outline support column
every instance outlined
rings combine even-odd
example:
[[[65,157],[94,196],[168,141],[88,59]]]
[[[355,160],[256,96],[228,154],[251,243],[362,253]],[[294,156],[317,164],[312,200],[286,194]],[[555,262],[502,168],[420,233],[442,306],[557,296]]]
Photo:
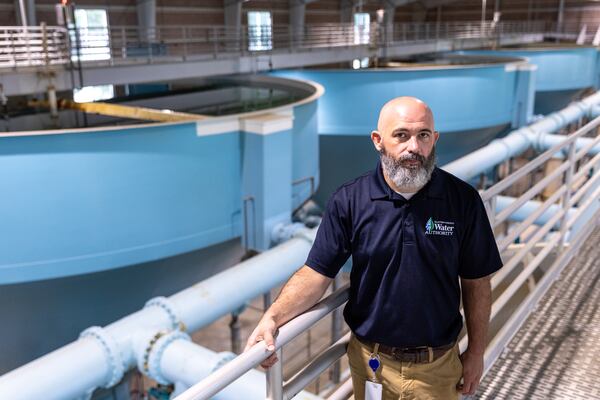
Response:
[[[396,6],[388,2],[385,4],[384,13],[383,23],[384,27],[385,41],[386,46],[394,40],[394,19]]]
[[[291,32],[292,45],[297,45],[301,44],[302,39],[304,35],[305,15],[306,9],[306,2],[303,0],[290,0],[289,5],[289,20],[291,29],[290,34]]]
[[[244,119],[241,123],[241,130],[243,135],[242,186],[242,209],[245,225],[243,232],[245,247],[259,251],[267,250],[271,244],[271,234],[275,226],[281,223],[291,223],[292,201],[292,116],[270,114],[270,115]]]
[[[35,0],[28,0],[26,1],[26,5],[27,21],[29,26],[36,26],[37,24],[36,11],[36,4]]]
[[[341,0],[340,3],[340,11],[341,21],[339,22],[346,23],[352,23],[353,21],[354,7],[354,1],[352,0]]]
[[[240,0],[224,0],[224,21],[226,30],[225,37],[226,42],[225,44],[225,48],[230,51],[242,51],[248,49],[240,48],[241,38],[242,3]]]
[[[557,17],[557,32],[559,33],[563,33],[564,12],[564,0],[559,0],[558,14]]]
[[[140,41],[146,43],[151,43],[155,41],[156,37],[156,0],[137,0],[136,6],[137,8],[137,18],[139,30],[138,35]]]
[[[516,96],[515,107],[513,111],[513,115],[512,128],[518,128],[527,125],[531,122],[533,115],[535,92],[535,74],[538,66],[531,64],[524,64],[516,67]]]
[[[28,25],[27,20],[27,15],[24,0],[16,0],[14,1],[15,9],[15,13],[17,24],[18,25],[24,26],[24,27]]]

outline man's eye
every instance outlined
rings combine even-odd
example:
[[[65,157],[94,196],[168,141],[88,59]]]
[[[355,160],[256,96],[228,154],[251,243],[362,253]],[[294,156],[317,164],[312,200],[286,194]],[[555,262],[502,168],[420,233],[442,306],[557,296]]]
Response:
[[[423,132],[419,135],[423,138],[428,138],[430,137],[430,133],[426,132]]]

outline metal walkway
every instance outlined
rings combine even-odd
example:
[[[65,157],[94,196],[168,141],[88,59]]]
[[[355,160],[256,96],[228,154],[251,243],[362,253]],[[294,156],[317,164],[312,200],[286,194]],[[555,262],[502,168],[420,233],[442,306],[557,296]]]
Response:
[[[496,362],[483,381],[479,390],[478,399],[525,399],[529,400],[542,399],[600,399],[600,246],[600,228],[597,228],[582,247],[577,255],[564,270],[560,277],[541,300],[538,306],[512,340],[503,355]]]

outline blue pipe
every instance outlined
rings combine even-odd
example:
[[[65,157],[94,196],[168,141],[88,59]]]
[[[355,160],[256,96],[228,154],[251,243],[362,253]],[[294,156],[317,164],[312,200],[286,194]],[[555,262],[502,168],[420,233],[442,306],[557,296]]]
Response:
[[[513,213],[510,215],[509,220],[516,222],[521,222],[526,219],[542,205],[542,202],[531,200],[524,204]],[[559,205],[553,204],[541,215],[532,223],[542,226],[563,208]],[[507,196],[496,196],[496,213],[498,213],[510,206],[517,199]],[[567,219],[571,219],[577,211],[577,208],[571,208],[567,214]]]
[[[586,115],[594,113],[600,101],[600,91],[582,100],[572,104],[560,111],[553,113],[526,127],[515,130],[503,138],[494,140],[487,145],[473,152],[442,167],[445,170],[464,180],[468,180],[525,151],[542,135],[555,132],[569,124],[576,121]]]

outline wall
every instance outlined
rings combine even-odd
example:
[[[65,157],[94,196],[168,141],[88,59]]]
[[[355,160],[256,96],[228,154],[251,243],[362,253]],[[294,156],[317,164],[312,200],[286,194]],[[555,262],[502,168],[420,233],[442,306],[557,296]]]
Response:
[[[223,0],[206,0],[199,2],[188,0],[157,0],[157,25],[222,25],[224,21]],[[404,22],[424,20],[431,21],[479,21],[481,17],[481,5],[479,1],[464,0],[442,5],[438,16],[438,7],[426,8],[417,2],[396,9],[395,22]],[[499,8],[502,13],[502,20],[543,20],[556,23],[558,12],[558,0],[504,0],[499,3]],[[78,0],[77,5],[81,7],[103,7],[108,9],[110,25],[137,25],[136,0],[119,1],[115,0]],[[565,23],[579,26],[584,23],[588,23],[588,29],[595,30],[600,19],[600,5],[593,1],[584,1],[566,0],[565,5]],[[306,5],[306,23],[335,23],[340,21],[340,0],[320,0]],[[245,23],[245,11],[254,10],[272,11],[275,25],[287,25],[289,21],[289,2],[285,0],[255,0],[242,3],[243,23]],[[38,0],[36,9],[38,21],[45,21],[51,25],[55,23],[54,6],[57,2],[53,0]],[[15,25],[16,21],[14,0],[0,0],[0,25]],[[363,1],[362,11],[371,13],[371,21],[375,20],[375,11],[382,6],[376,1]],[[494,0],[487,0],[487,19],[491,20],[495,7]],[[429,4],[444,3],[444,1],[436,1]]]

